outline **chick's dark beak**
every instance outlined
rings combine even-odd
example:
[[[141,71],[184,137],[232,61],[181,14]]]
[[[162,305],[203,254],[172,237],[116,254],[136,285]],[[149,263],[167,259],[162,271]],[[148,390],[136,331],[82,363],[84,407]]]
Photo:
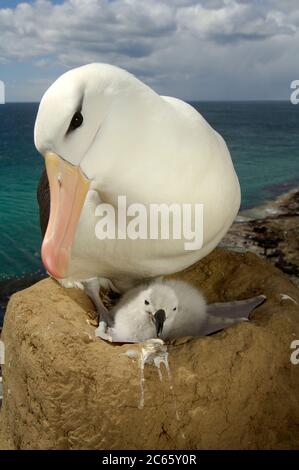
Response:
[[[161,309],[154,313],[154,318],[156,329],[157,335],[158,337],[161,332],[162,334],[163,326],[165,321],[166,315],[164,310],[162,309]]]

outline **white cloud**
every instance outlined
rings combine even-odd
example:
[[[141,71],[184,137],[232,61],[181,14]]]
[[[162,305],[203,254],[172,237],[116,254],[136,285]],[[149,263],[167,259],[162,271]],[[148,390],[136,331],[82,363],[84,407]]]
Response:
[[[296,78],[295,56],[298,60],[297,48],[299,33],[299,5],[297,0],[266,0],[262,2],[255,0],[203,0],[199,1],[183,0],[164,1],[150,0],[65,0],[64,4],[54,5],[48,0],[37,0],[34,4],[22,3],[14,9],[0,9],[0,63],[35,61],[36,69],[56,67],[64,69],[93,61],[109,62],[127,68],[162,92],[175,94],[189,98],[239,98],[268,96],[273,80],[277,83],[273,88],[273,99],[279,92],[283,97],[289,84],[283,82]]]

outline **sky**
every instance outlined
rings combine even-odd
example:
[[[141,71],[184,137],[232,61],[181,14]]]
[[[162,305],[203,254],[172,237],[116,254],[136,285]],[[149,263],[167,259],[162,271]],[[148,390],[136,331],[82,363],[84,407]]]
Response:
[[[69,69],[91,62],[105,62],[126,68],[161,94],[175,96],[188,100],[222,100],[289,99],[291,82],[299,77],[299,0],[90,0],[38,0],[16,1],[0,0],[0,79],[6,84],[6,101],[39,101],[44,92],[57,77]]]

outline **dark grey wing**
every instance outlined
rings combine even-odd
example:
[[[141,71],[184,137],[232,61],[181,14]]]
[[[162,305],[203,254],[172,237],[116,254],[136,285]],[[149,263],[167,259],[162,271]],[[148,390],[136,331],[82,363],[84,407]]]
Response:
[[[236,323],[248,320],[251,312],[266,300],[266,296],[262,295],[244,300],[221,303],[209,304],[207,310],[207,320],[201,332],[201,335],[207,335],[216,332]]]
[[[207,307],[207,313],[216,317],[227,317],[236,319],[245,317],[248,319],[249,315],[256,307],[260,305],[266,300],[266,296],[262,295],[243,300],[232,301],[230,302],[209,304]]]
[[[43,238],[47,228],[49,218],[50,210],[50,192],[48,179],[47,174],[45,168],[40,178],[37,190],[37,199],[39,206],[40,226]]]

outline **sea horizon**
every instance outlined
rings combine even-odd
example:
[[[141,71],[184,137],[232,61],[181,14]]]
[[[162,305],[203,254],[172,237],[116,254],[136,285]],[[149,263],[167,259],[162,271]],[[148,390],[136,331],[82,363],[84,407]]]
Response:
[[[202,102],[209,103],[209,102],[214,103],[226,103],[230,102],[239,103],[251,103],[249,102],[255,103],[259,102],[260,103],[267,103],[271,102],[276,103],[289,103],[293,105],[291,106],[296,106],[291,103],[289,99],[234,99],[229,99],[231,100],[225,99],[218,100],[216,99],[196,99],[178,98],[184,101],[190,103],[198,103]],[[1,106],[5,106],[5,104],[38,104],[39,106],[40,101],[7,101],[3,104],[1,104]]]

